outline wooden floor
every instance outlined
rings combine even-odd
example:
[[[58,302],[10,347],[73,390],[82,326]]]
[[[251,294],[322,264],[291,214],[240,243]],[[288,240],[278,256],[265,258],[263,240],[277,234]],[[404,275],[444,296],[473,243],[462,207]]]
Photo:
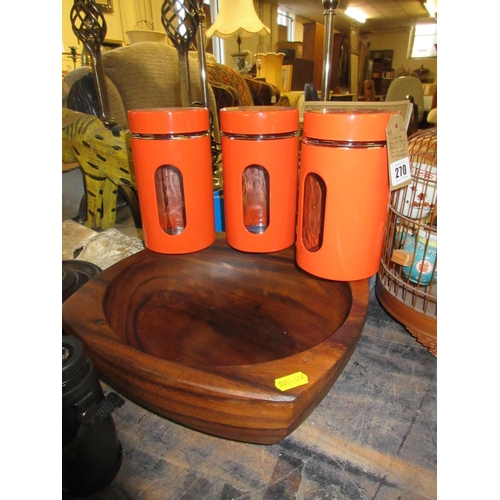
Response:
[[[436,359],[381,308],[372,292],[367,322],[359,344],[347,366],[324,400],[298,429],[278,444],[268,446],[239,443],[208,436],[186,428],[157,416],[128,401],[113,414],[119,438],[123,447],[123,464],[118,474],[108,487],[87,500],[178,500],[279,500],[368,499],[391,500],[436,499],[437,466],[436,403]],[[103,383],[104,393],[111,389]]]

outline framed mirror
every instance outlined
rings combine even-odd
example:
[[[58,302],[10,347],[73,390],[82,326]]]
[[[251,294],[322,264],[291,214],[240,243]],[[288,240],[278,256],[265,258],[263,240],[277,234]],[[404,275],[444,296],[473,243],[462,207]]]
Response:
[[[113,5],[112,0],[94,0],[95,2],[100,8],[103,12],[113,12]]]

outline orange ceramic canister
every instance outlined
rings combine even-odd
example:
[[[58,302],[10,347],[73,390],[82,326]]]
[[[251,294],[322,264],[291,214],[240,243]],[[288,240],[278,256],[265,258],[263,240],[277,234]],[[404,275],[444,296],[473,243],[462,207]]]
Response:
[[[253,107],[235,107],[223,108],[220,113],[220,120],[225,206],[226,239],[229,245],[240,251],[261,253],[278,251],[293,245],[295,240],[298,181],[299,116],[297,108],[268,106],[255,106]]]
[[[179,254],[199,251],[211,245],[215,239],[215,231],[209,115],[207,108],[188,107],[184,108],[161,108],[134,110],[128,112],[129,125],[132,135],[131,142],[143,228],[145,244],[148,249],[164,254]]]
[[[386,142],[386,129],[391,113],[365,110],[353,111],[324,109],[307,111],[304,114],[300,177],[296,253],[296,262],[303,269],[316,276],[332,280],[345,281],[365,279],[374,275],[379,269],[389,204],[388,160]]]

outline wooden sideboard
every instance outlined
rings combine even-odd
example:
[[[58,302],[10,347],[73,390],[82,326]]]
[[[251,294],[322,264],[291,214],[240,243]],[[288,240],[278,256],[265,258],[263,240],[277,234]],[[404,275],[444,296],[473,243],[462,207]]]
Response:
[[[324,27],[322,24],[312,22],[303,24],[303,58],[314,61],[313,73],[313,77],[312,81],[318,90],[320,90],[322,85],[323,59]]]
[[[314,70],[314,61],[306,59],[296,58],[288,61],[284,61],[283,67],[290,66],[291,68],[291,91],[303,91],[306,83],[313,82]]]
[[[319,23],[312,22],[310,23],[304,23],[303,36],[303,58],[314,61],[313,79],[312,81],[318,90],[321,90],[323,74],[323,56],[324,34],[324,26]],[[349,40],[346,35],[334,29],[333,53],[332,68],[339,68],[339,62],[341,54],[341,48],[344,43],[344,50],[348,50]],[[332,71],[330,88],[334,89],[339,86],[349,87],[349,79],[348,75],[344,75],[343,82],[340,81],[338,71]]]

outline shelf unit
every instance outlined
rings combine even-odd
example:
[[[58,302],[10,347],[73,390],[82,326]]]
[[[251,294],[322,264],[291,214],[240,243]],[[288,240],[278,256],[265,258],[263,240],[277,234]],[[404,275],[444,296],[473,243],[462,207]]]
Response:
[[[392,67],[393,50],[380,50],[376,51],[370,51],[369,56],[373,62],[371,78],[374,82],[376,96],[377,95],[385,96],[391,83],[394,78],[395,71]]]

